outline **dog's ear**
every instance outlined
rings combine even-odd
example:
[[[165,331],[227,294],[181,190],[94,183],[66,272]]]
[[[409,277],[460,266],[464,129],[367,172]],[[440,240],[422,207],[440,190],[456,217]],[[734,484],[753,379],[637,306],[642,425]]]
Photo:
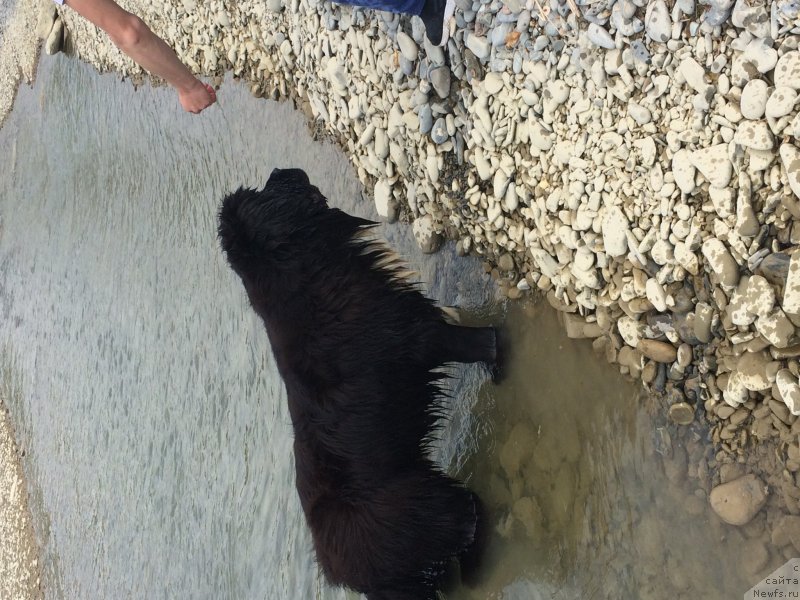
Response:
[[[225,197],[221,206],[218,217],[218,235],[222,248],[231,264],[234,268],[248,260],[258,253],[258,233],[256,213],[264,208],[259,201],[260,193],[255,190],[241,188]]]
[[[314,211],[328,208],[327,200],[317,187],[311,184],[307,174],[300,168],[279,169],[275,168],[272,172],[265,185],[264,192],[268,192],[271,196],[283,199],[291,204],[290,209],[298,209],[304,211]]]

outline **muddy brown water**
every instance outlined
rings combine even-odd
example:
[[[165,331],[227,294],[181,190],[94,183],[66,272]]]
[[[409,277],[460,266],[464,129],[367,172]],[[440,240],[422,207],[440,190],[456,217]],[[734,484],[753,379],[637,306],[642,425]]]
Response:
[[[144,88],[134,93],[129,85],[61,57],[45,60],[34,88],[21,90],[15,110],[0,134],[0,338],[3,376],[26,461],[48,598],[340,598],[348,595],[326,586],[317,574],[293,485],[291,434],[284,396],[261,325],[248,307],[240,284],[226,267],[215,241],[215,213],[221,195],[241,184],[260,185],[275,166],[301,166],[338,207],[367,216],[375,216],[344,156],[332,147],[311,141],[301,116],[288,107],[250,98],[243,87],[228,82],[219,93],[223,105],[196,117],[182,114],[170,90]],[[442,304],[463,306],[473,321],[504,320],[511,341],[505,381],[493,386],[480,366],[457,369],[452,416],[438,450],[438,457],[483,497],[491,513],[491,537],[480,583],[474,588],[452,587],[447,599],[630,598],[736,598],[754,583],[739,567],[741,536],[716,522],[678,447],[668,473],[653,443],[656,428],[638,387],[592,353],[589,342],[567,339],[547,303],[530,301],[501,305],[478,261],[456,258],[451,245],[434,257],[420,255],[404,224],[381,229]]]

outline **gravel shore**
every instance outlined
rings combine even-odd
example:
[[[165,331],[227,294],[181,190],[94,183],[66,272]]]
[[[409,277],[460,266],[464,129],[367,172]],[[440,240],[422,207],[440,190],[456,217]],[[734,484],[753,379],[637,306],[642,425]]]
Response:
[[[334,138],[351,159],[383,218],[409,220],[422,249],[434,252],[443,237],[455,239],[461,252],[481,254],[511,299],[538,289],[557,310],[569,337],[591,338],[595,349],[654,392],[655,418],[679,433],[662,446],[667,457],[682,437],[693,439],[688,471],[704,481],[711,505],[723,520],[743,528],[767,504],[763,534],[787,556],[800,550],[800,336],[800,109],[800,4],[794,0],[708,0],[652,0],[460,0],[446,48],[429,46],[420,20],[301,0],[174,1],[134,0],[119,2],[142,17],[197,74],[220,79],[228,71],[249,84],[255,96],[291,99],[308,114],[317,133]],[[141,71],[92,27],[65,9],[49,34],[48,51],[56,51],[65,25],[70,48],[98,69],[140,79]],[[733,516],[724,511],[746,496],[751,502]]]
[[[51,25],[46,17],[42,26],[46,31],[37,33],[37,19],[45,0],[14,0],[0,3],[0,126],[11,109],[20,82],[32,83],[39,53],[38,36],[48,33]]]

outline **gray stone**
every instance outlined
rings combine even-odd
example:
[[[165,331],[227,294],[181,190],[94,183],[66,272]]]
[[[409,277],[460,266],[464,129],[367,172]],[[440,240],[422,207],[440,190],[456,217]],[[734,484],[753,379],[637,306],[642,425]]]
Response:
[[[431,131],[431,138],[434,143],[438,144],[442,144],[449,139],[445,118],[440,117],[435,122]]]
[[[608,49],[613,49],[615,46],[614,40],[607,30],[595,23],[590,23],[587,30],[587,36],[590,41],[597,46]]]
[[[449,68],[445,66],[432,69],[429,74],[430,81],[437,95],[442,99],[447,98],[450,92],[451,80],[451,73]]]
[[[426,134],[430,132],[433,126],[432,111],[430,105],[426,103],[421,106],[418,114],[420,133],[422,134]]]
[[[710,147],[697,150],[689,154],[689,159],[693,166],[699,170],[712,186],[719,188],[726,188],[730,182],[733,170],[733,166],[728,158],[727,149],[727,144],[718,144]]]
[[[425,215],[413,221],[412,228],[413,234],[419,246],[423,253],[430,254],[436,252],[440,247],[442,243],[442,238],[440,234],[435,231],[433,219],[430,215]]]
[[[720,26],[726,22],[730,15],[734,0],[709,0],[708,3],[709,7],[704,14],[703,19],[705,24],[712,27],[716,27]]]
[[[649,339],[642,339],[636,347],[646,357],[657,362],[664,363],[671,363],[675,361],[677,356],[677,349],[670,343]]]

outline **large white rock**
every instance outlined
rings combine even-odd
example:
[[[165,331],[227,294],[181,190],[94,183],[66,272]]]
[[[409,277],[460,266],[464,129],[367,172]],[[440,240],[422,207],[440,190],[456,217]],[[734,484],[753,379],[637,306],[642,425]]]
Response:
[[[774,139],[768,125],[765,121],[742,121],[738,126],[734,136],[734,141],[741,146],[758,150],[771,150],[774,145]]]
[[[702,244],[702,253],[710,265],[712,273],[716,274],[720,282],[723,287],[732,288],[738,283],[739,277],[737,264],[725,246],[723,242],[716,238],[709,238]]]
[[[654,278],[649,278],[646,283],[646,296],[653,305],[656,310],[660,312],[665,312],[667,308],[666,299],[666,293],[662,285]]]
[[[684,58],[679,66],[679,70],[685,79],[687,84],[698,93],[704,95],[707,93],[709,85],[706,81],[704,68],[696,61],[692,57],[688,56]]]
[[[683,193],[690,194],[695,188],[695,173],[696,169],[691,160],[689,151],[685,149],[680,149],[674,155],[672,161],[672,171],[676,183]]]
[[[732,164],[728,158],[727,145],[723,143],[694,151],[689,154],[689,159],[693,166],[697,168],[709,182],[713,186],[719,188],[725,188],[730,182],[733,170]]]
[[[791,255],[782,303],[782,307],[785,312],[791,314],[800,314],[800,252],[796,251]]]
[[[636,348],[644,335],[645,325],[641,322],[634,319],[626,315],[620,318],[617,322],[617,328],[624,342],[629,346]]]
[[[759,72],[763,74],[770,72],[775,68],[778,58],[778,53],[772,46],[772,40],[762,39],[755,38],[749,42],[742,56],[749,62],[754,65]]]
[[[406,60],[413,62],[417,60],[418,56],[418,47],[414,40],[409,35],[402,31],[398,31],[396,38],[401,53]]]
[[[769,315],[773,308],[775,303],[775,290],[764,277],[758,275],[754,275],[749,278],[745,292],[744,299],[748,312],[757,316],[765,316]]]
[[[663,0],[655,0],[647,3],[645,19],[645,26],[647,35],[654,41],[663,43],[669,41],[672,25],[668,8]]]
[[[737,371],[735,371],[730,374],[727,385],[723,393],[723,400],[730,406],[736,408],[748,400],[749,396],[747,388],[744,386],[741,374]]]
[[[769,96],[769,85],[763,80],[759,79],[755,79],[748,82],[742,91],[740,103],[741,113],[746,119],[755,120],[762,118],[764,115]]]
[[[787,369],[781,369],[776,376],[776,384],[782,400],[787,406],[792,414],[796,416],[800,415],[800,385],[797,378]]]

